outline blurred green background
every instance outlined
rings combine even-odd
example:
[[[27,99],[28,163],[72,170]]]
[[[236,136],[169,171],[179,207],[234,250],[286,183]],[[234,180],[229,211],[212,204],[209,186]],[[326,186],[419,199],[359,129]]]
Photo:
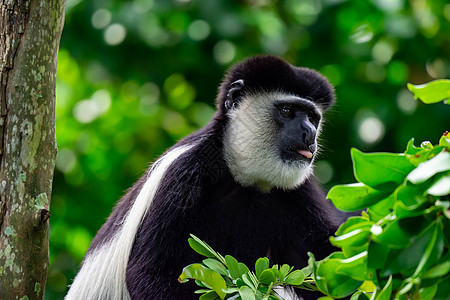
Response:
[[[283,57],[293,64],[317,69],[329,78],[336,88],[338,102],[328,114],[321,142],[323,151],[316,165],[316,173],[326,190],[335,184],[354,182],[349,149],[354,146],[364,151],[381,151],[402,152],[411,136],[415,138],[417,144],[426,139],[436,143],[443,132],[450,128],[450,106],[442,104],[427,106],[415,101],[406,89],[406,82],[421,84],[437,78],[448,78],[450,73],[450,5],[444,0],[288,0],[282,1],[254,0],[241,1],[207,0],[136,0],[132,1],[104,0],[68,0],[65,23],[58,60],[56,115],[57,137],[59,148],[54,181],[50,239],[50,267],[46,292],[46,299],[61,299],[76,273],[92,238],[108,216],[114,204],[141,175],[151,161],[179,139],[207,123],[214,112],[214,98],[224,72],[231,64],[256,54],[274,54]]]

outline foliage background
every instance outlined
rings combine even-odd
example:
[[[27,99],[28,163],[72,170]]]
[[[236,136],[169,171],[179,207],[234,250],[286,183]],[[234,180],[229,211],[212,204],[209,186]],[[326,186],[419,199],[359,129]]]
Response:
[[[444,131],[449,129],[450,106],[441,104],[427,106],[415,101],[406,89],[406,82],[418,84],[438,78],[450,78],[450,5],[444,0],[365,0],[361,1],[329,0],[245,0],[139,0],[129,1],[107,0],[68,0],[58,63],[56,121],[59,150],[51,208],[50,269],[46,293],[46,299],[61,299],[75,274],[92,238],[108,216],[114,204],[141,175],[151,161],[177,140],[207,123],[214,111],[214,101],[217,88],[227,67],[248,56],[267,53],[282,56],[293,64],[317,69],[329,78],[336,88],[338,103],[330,112],[322,136],[323,151],[316,165],[316,173],[326,190],[335,184],[354,182],[349,150],[352,145],[364,151],[380,151],[403,152],[407,141],[413,136],[417,141],[430,140],[435,144]]]

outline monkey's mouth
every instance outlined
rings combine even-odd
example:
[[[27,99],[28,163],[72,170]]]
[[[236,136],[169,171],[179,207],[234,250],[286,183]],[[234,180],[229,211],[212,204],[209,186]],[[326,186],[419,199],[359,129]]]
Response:
[[[313,153],[311,151],[307,150],[298,150],[297,152],[301,155],[308,159],[311,159],[313,155]]]
[[[283,155],[285,159],[292,160],[302,160],[306,161],[311,162],[314,155],[314,152],[310,150],[306,149],[300,149],[296,147],[289,147],[284,151]]]

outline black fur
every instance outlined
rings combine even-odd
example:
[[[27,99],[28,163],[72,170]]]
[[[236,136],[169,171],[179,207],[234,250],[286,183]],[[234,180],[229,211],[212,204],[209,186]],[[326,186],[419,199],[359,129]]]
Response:
[[[300,97],[312,100],[323,108],[328,109],[335,101],[334,90],[325,77],[313,70],[299,67],[295,67],[277,57],[271,56],[258,56],[246,60],[233,66],[228,72],[219,90],[217,101],[217,107],[219,116],[225,116],[224,100],[229,91],[232,84],[236,81],[242,79],[245,85],[244,90],[245,93],[262,91],[284,91]]]
[[[328,239],[342,220],[339,214],[325,197],[312,177],[297,189],[289,191],[274,189],[265,194],[253,187],[243,187],[235,182],[224,160],[222,140],[227,121],[225,102],[231,83],[243,78],[246,92],[280,90],[310,99],[324,108],[328,108],[334,101],[333,90],[325,78],[313,71],[302,68],[295,68],[280,59],[273,57],[257,57],[234,66],[225,78],[218,95],[218,112],[208,125],[177,143],[174,147],[184,144],[195,144],[193,148],[186,152],[170,166],[147,213],[137,233],[127,269],[127,286],[132,299],[199,299],[193,292],[196,288],[194,283],[181,284],[176,281],[183,267],[195,262],[200,262],[203,258],[190,249],[187,240],[191,233],[206,241],[221,254],[230,254],[251,268],[258,257],[268,256],[272,264],[289,264],[299,268],[307,265],[307,251],[312,251],[319,260],[333,251]],[[94,239],[90,251],[109,240],[127,211],[132,205],[145,180],[146,174],[129,192],[116,207],[113,213]],[[305,299],[317,299],[317,295],[300,291]]]

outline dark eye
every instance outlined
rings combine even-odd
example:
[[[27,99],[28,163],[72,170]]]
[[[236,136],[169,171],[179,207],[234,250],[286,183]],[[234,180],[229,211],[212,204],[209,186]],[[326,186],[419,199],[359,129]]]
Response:
[[[311,124],[315,124],[315,120],[314,117],[310,116],[308,116],[308,119]]]
[[[289,107],[285,106],[283,107],[281,107],[280,112],[283,117],[289,118],[293,118],[295,114],[294,110]]]

